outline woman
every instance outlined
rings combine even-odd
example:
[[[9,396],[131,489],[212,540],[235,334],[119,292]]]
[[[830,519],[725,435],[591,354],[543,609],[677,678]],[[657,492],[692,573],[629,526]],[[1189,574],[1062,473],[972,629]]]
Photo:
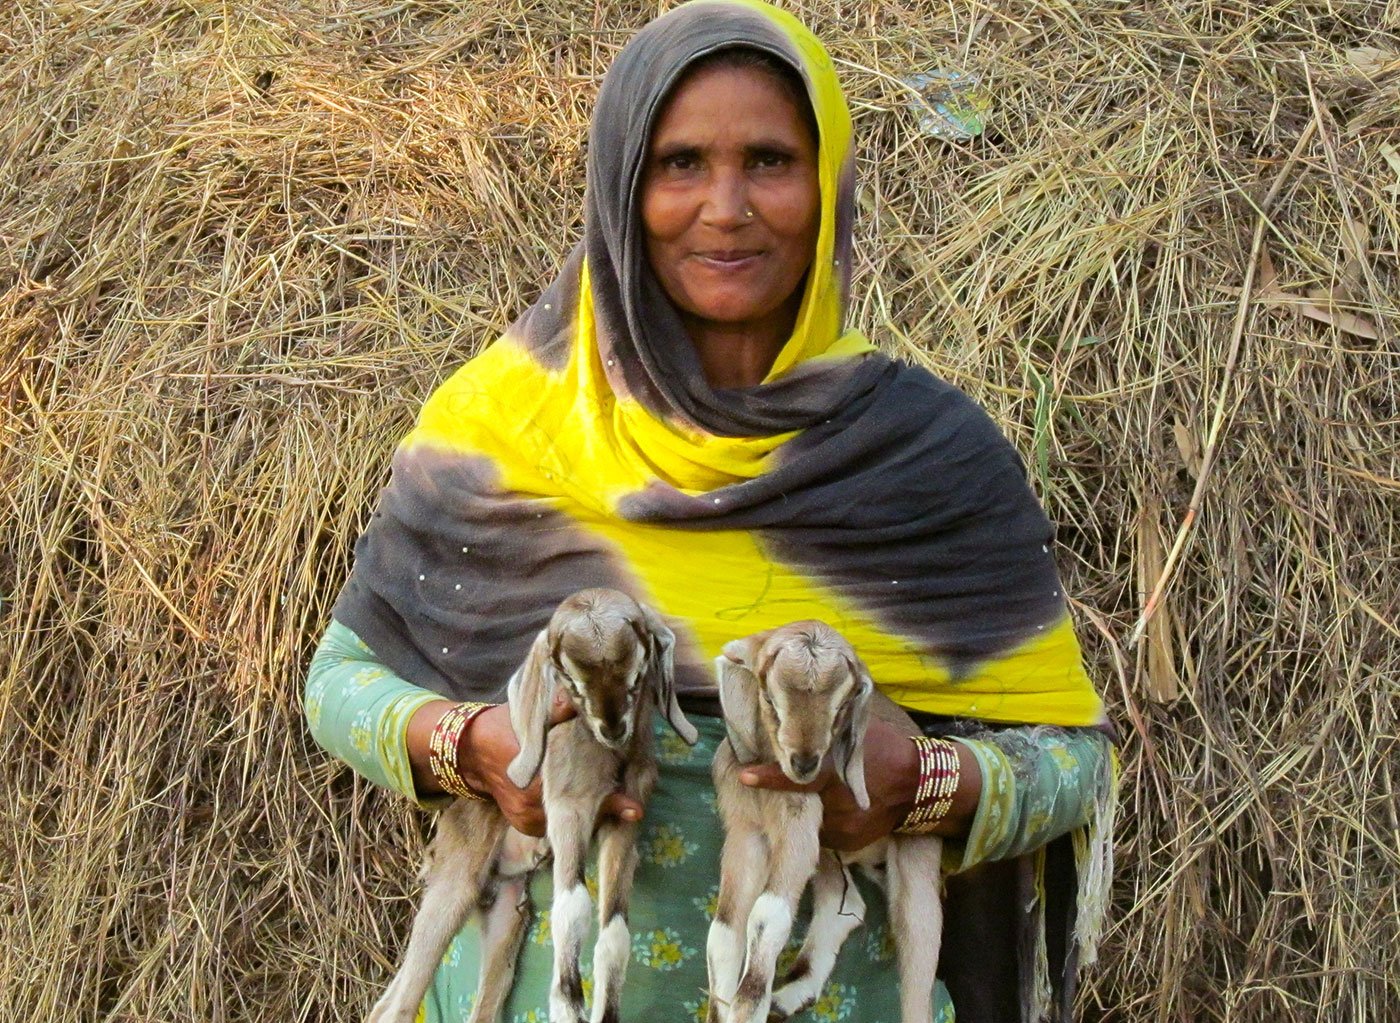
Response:
[[[662,737],[662,781],[645,809],[616,795],[603,811],[645,821],[631,916],[634,952],[622,1002],[625,1020],[704,1019],[704,945],[721,841],[707,767],[722,732],[708,663],[726,641],[800,618],[825,619],[853,642],[884,691],[942,731],[953,717],[1003,725],[921,745],[873,732],[865,767],[873,805],[862,813],[828,771],[808,788],[822,792],[826,843],[855,849],[903,825],[945,835],[949,870],[972,883],[952,883],[943,969],[961,1020],[1019,1019],[1070,996],[1077,950],[1091,951],[1106,886],[1111,762],[1102,703],[1085,675],[1050,551],[1051,530],[1027,486],[1020,461],[985,415],[951,386],[886,358],[844,324],[853,203],[851,124],[828,54],[796,20],[755,0],[701,0],[658,19],[631,40],[603,81],[590,134],[585,238],[535,305],[433,394],[394,459],[393,473],[311,669],[305,704],[314,736],[365,775],[432,808],[466,792],[494,799],[517,829],[543,834],[538,785],[519,791],[503,774],[517,747],[503,706],[466,714],[459,701],[500,703],[507,680],[559,600],[586,585],[623,588],[662,612],[677,632],[677,682],[702,739],[693,751]],[[863,933],[852,936],[813,1017],[896,1021],[898,987],[878,895]],[[527,938],[506,1020],[547,1019],[549,879],[535,880],[536,923]],[[456,939],[423,1009],[426,1020],[464,1020],[475,976],[473,929]],[[952,800],[934,808],[915,797],[936,747],[953,753]],[[1071,861],[1033,849],[1089,822],[1092,833]],[[749,771],[748,783],[791,788],[774,766]],[[456,756],[432,758],[434,730]],[[951,1019],[949,991],[939,986],[939,1011]]]

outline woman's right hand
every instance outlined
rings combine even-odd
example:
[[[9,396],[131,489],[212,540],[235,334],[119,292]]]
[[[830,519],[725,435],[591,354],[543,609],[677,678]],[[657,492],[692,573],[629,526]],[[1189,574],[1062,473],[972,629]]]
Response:
[[[494,800],[511,826],[525,834],[540,838],[545,835],[546,816],[542,794],[542,783],[539,775],[524,789],[515,786],[505,772],[519,751],[519,744],[510,721],[509,706],[502,704],[484,710],[470,722],[459,746],[458,773],[468,786]],[[643,814],[643,805],[620,792],[613,792],[603,802],[599,816],[610,816],[629,822],[639,821]],[[419,709],[410,726],[411,732],[423,717],[429,736],[434,725],[454,704],[436,701]],[[557,694],[550,713],[549,728],[576,716],[577,712],[562,692]],[[421,748],[426,752],[428,739],[425,735]],[[419,745],[410,738],[410,748]],[[428,787],[420,783],[420,792]]]

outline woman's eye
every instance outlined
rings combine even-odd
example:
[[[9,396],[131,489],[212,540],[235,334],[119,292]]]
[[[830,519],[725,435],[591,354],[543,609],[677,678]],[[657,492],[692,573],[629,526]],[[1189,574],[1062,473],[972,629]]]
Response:
[[[669,155],[662,158],[660,162],[664,169],[674,172],[684,172],[692,170],[699,166],[699,159],[696,154],[683,152]]]
[[[751,166],[760,169],[775,169],[787,167],[792,161],[789,154],[776,151],[761,151],[754,154],[750,159]]]

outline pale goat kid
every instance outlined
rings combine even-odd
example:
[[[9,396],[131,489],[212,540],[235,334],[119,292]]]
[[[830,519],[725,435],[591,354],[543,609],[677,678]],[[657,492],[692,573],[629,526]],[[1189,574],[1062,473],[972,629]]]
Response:
[[[533,839],[511,828],[494,802],[458,799],[442,813],[423,873],[425,888],[401,968],[370,1015],[368,1023],[411,1023],[447,946],[472,911],[480,914],[482,932],[479,986],[469,1023],[495,1023],[510,991],[525,923],[529,874],[552,850],[554,892],[551,915],[554,952],[550,1023],[582,1023],[585,1017],[579,957],[588,925],[590,899],[584,880],[585,860],[597,822],[600,933],[594,951],[593,1023],[615,1023],[631,944],[625,917],[636,861],[636,823],[597,816],[604,798],[617,789],[645,804],[656,782],[652,713],[659,707],[672,728],[690,745],[698,733],[680,711],[674,684],[674,635],[657,614],[619,591],[589,588],[564,599],[507,686],[511,720],[521,748],[506,773],[522,789],[542,770],[547,839]],[[547,730],[551,703],[562,686],[579,715]]]
[[[850,855],[818,849],[822,805],[819,795],[746,787],[737,776],[745,765],[776,762],[789,779],[804,784],[816,778],[826,754],[862,809],[870,805],[864,777],[865,730],[871,713],[912,737],[921,733],[906,713],[879,692],[849,643],[823,622],[803,621],[730,642],[716,662],[727,737],[717,751],[712,770],[725,831],[718,904],[707,942],[710,994],[708,1023],[760,1023],[793,1015],[811,1005],[822,992],[843,941],[864,919],[865,905],[846,869],[853,864],[873,870],[883,863],[890,925],[897,949],[902,1023],[931,1023],[933,989],[943,921],[940,887],[941,838],[892,835]],[[773,993],[776,960],[788,939],[801,893],[815,873],[812,918],[802,948],[782,988]]]

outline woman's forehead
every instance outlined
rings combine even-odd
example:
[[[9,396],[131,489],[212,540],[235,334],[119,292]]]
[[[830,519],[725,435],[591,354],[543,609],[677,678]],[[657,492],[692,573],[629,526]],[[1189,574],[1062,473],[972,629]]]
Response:
[[[803,110],[798,107],[787,87],[768,72],[758,67],[703,66],[684,77],[668,97],[652,127],[652,146],[730,142],[747,146],[789,146],[816,139]]]

